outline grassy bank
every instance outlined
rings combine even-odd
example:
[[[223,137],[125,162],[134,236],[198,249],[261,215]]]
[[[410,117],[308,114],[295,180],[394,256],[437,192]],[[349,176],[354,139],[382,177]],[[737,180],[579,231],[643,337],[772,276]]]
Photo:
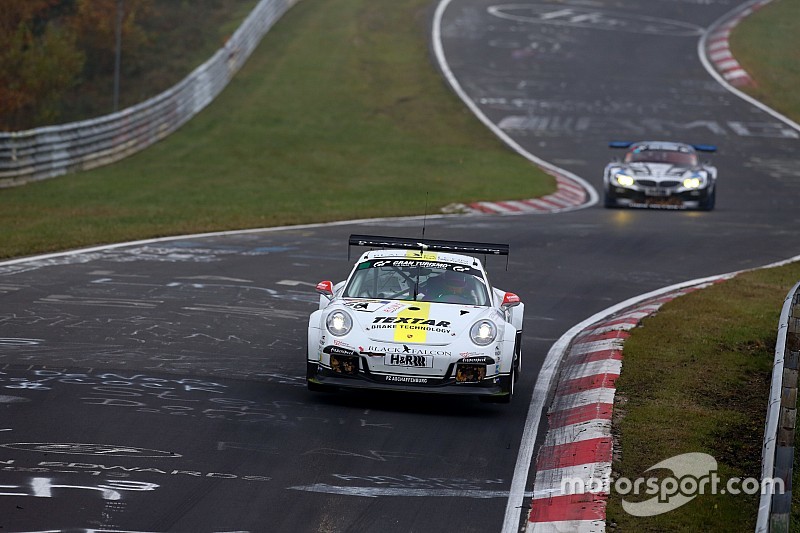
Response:
[[[760,478],[761,450],[779,316],[785,295],[800,278],[800,264],[742,274],[736,278],[670,302],[636,328],[624,346],[623,373],[618,381],[613,430],[616,439],[614,476],[630,478],[670,475],[668,471],[645,472],[648,468],[665,459],[687,452],[705,452],[716,458],[722,483],[733,478]],[[730,39],[734,55],[758,83],[745,91],[798,122],[800,117],[800,31],[800,3],[796,0],[777,0],[739,24]],[[754,531],[759,495],[704,494],[674,511],[652,517],[635,517],[625,512],[621,505],[623,497],[612,490],[607,515],[608,530],[626,532],[657,531]],[[793,505],[793,531],[800,531],[800,505]],[[643,501],[649,497],[626,495],[626,501]],[[794,484],[800,483],[796,459]]]
[[[744,91],[795,121],[800,123],[800,93],[797,89],[800,78],[800,9],[800,0],[773,0],[770,4],[752,14],[736,27],[730,38],[730,47],[735,58],[756,82],[754,86],[742,88]]]
[[[731,280],[680,298],[663,306],[656,314],[644,320],[625,343],[622,375],[617,382],[614,430],[618,455],[613,467],[615,475],[633,479],[655,475],[645,470],[661,461],[683,453],[704,452],[717,459],[719,476],[725,482],[732,478],[760,478],[761,450],[779,315],[788,290],[800,279],[800,263],[787,266],[742,274]],[[646,518],[630,516],[621,508],[621,495],[612,494],[608,510],[608,523],[620,531],[754,531],[759,495],[702,495],[684,506],[665,514]],[[649,497],[626,496],[627,501],[643,501]]]
[[[555,191],[554,180],[506,148],[472,115],[441,80],[427,49],[430,0],[329,0],[325,2],[300,2],[273,28],[233,82],[208,109],[164,141],[120,163],[96,170],[12,189],[0,190],[0,257],[11,257],[94,244],[166,235],[369,217],[423,214],[427,198],[430,213],[452,202],[535,197]]]

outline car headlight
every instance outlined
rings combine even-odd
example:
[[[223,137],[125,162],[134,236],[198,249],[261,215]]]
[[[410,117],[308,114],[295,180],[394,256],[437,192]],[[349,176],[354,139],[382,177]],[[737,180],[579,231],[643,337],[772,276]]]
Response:
[[[350,315],[344,311],[340,310],[335,310],[329,314],[326,320],[326,325],[329,332],[335,336],[344,336],[352,330],[353,321]]]
[[[476,345],[485,346],[491,343],[495,340],[497,333],[497,329],[494,323],[488,320],[482,320],[475,323],[470,330],[470,335],[471,339]]]
[[[683,182],[683,187],[689,189],[696,189],[704,185],[706,177],[705,172],[694,172],[691,176],[684,179]]]
[[[622,173],[615,173],[614,177],[617,183],[622,186],[629,187],[633,185],[635,180],[632,176]]]

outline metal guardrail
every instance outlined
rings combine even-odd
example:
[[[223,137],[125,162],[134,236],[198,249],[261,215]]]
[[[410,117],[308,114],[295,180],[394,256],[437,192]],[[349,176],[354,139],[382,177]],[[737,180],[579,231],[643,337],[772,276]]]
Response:
[[[8,187],[89,169],[114,162],[143,149],[172,133],[202,110],[223,90],[245,62],[263,37],[280,17],[299,0],[261,0],[222,48],[175,86],[152,98],[116,113],[89,120],[16,132],[0,133],[0,187]]]
[[[768,491],[761,494],[755,532],[759,533],[774,532],[789,532],[792,490],[792,478],[794,455],[795,422],[797,414],[798,374],[800,365],[800,281],[789,292],[784,302],[779,322],[768,409],[762,453],[762,480],[771,479],[782,479],[785,491],[772,494]]]

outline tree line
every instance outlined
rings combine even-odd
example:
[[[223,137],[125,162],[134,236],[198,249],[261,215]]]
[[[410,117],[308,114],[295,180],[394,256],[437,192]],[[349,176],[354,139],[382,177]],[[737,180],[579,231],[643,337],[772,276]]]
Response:
[[[109,85],[115,68],[117,26],[120,21],[126,71],[135,70],[152,39],[142,23],[157,13],[151,0],[1,0],[0,5],[0,130],[15,131],[58,121],[69,102],[65,97],[79,85],[103,80],[108,87],[109,100],[114,87]]]

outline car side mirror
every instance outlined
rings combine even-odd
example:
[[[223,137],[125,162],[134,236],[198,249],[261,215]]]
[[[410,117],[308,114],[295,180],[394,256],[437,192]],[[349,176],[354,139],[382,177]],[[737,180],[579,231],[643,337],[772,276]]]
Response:
[[[333,283],[327,280],[319,282],[316,286],[316,291],[330,300],[333,299]]]
[[[502,308],[508,308],[516,306],[520,304],[521,302],[520,298],[514,293],[506,292],[504,296],[503,301],[501,305]]]

